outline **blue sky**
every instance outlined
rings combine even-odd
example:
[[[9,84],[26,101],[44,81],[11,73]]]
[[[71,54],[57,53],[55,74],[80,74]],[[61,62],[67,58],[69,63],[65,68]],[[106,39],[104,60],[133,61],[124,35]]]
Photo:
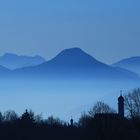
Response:
[[[140,17],[139,19],[140,11],[140,0],[73,0],[9,0],[0,1],[0,52],[1,56],[3,53],[10,52],[19,54],[32,55],[40,55],[48,59],[53,57],[62,50],[66,48],[77,47],[81,48],[93,56],[102,61],[107,63],[111,63],[116,61],[122,58],[133,56],[140,55]]]

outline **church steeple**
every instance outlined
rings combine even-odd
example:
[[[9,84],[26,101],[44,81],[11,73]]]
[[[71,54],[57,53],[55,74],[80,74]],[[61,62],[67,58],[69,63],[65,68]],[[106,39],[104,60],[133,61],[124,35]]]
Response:
[[[73,118],[71,118],[70,123],[71,127],[73,127],[73,122],[74,122]]]
[[[124,99],[122,95],[123,94],[121,94],[118,99],[118,114],[122,117],[124,117]]]

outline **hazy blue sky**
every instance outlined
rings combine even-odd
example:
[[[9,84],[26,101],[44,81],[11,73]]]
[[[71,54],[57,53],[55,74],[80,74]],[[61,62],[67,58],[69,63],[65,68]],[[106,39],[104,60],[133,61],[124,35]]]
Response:
[[[107,63],[111,63],[119,59],[131,56],[140,55],[140,0],[1,0],[0,3],[0,54],[7,52],[15,52],[13,53],[32,55],[38,54],[43,56],[48,59],[54,57],[57,53],[66,48],[75,47],[79,47],[88,52],[98,59],[102,61]]]

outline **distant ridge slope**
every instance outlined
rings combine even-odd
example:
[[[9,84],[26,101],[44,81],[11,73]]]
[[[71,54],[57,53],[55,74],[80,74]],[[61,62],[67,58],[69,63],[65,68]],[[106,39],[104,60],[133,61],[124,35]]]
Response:
[[[2,56],[0,56],[0,65],[12,70],[13,69],[21,68],[29,66],[34,66],[42,63],[45,62],[45,59],[39,56],[33,56],[35,57],[27,56],[19,56],[15,54],[7,53]]]
[[[12,71],[0,65],[0,80],[7,77],[8,75],[9,77],[12,73]]]
[[[134,72],[140,75],[140,56],[136,56],[138,57],[133,57],[124,59],[119,61],[119,62],[114,63],[112,66],[123,68]]]
[[[73,49],[68,49],[64,50],[56,56],[56,57],[49,61],[41,64],[37,66],[23,68],[21,69],[17,69],[13,72],[18,75],[41,76],[53,77],[66,78],[79,78],[98,79],[102,79],[106,80],[111,79],[119,79],[117,80],[124,79],[139,79],[138,75],[130,71],[119,68],[115,68],[98,61],[99,60],[97,60],[80,49],[78,48],[71,48]]]

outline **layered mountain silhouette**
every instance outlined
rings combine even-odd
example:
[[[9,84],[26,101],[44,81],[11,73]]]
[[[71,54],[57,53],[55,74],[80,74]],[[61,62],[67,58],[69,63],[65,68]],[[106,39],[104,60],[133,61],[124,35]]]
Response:
[[[140,75],[140,58],[138,55],[137,57],[133,57],[125,59],[122,60],[113,64],[112,66],[123,68],[131,71],[135,72]]]
[[[105,64],[101,62],[100,62],[91,56],[80,49],[78,48],[74,48],[70,49],[67,49],[63,51],[54,58],[53,59],[49,61],[36,66],[21,68],[22,69],[17,69],[13,71],[14,75],[23,76],[27,75],[28,76],[32,76],[37,77],[37,76],[41,77],[41,76],[45,77],[56,78],[79,78],[98,79],[105,79],[103,80],[110,79],[139,79],[138,75],[134,73],[124,69],[120,68],[115,68],[111,66]]]
[[[27,56],[19,56],[15,54],[7,53],[2,56],[0,56],[0,65],[7,68],[12,70],[14,69],[21,68],[29,66],[33,66],[38,65],[46,61],[45,60],[45,59],[39,56],[33,56],[35,57]]]
[[[11,71],[8,69],[2,66],[0,66],[0,75],[7,75],[11,74]]]

